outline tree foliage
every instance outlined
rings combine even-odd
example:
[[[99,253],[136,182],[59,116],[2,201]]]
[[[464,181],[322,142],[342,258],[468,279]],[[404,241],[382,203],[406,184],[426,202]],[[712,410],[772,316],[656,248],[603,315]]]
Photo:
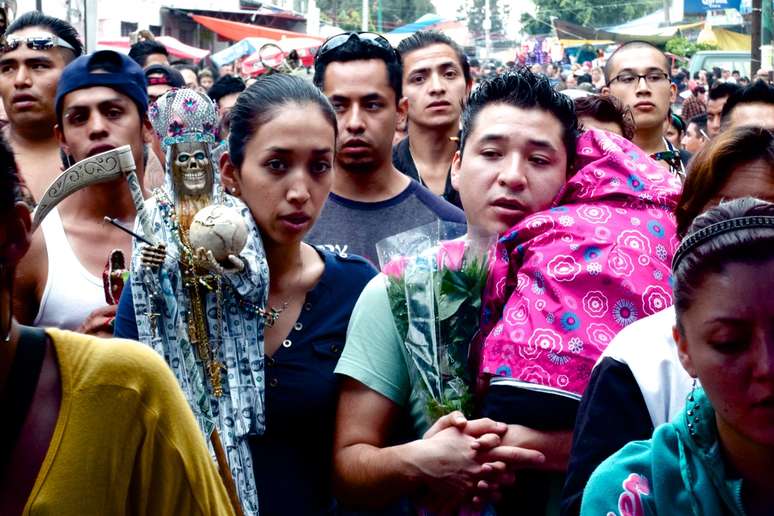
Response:
[[[387,32],[396,27],[410,23],[427,13],[434,13],[435,9],[430,0],[381,0],[383,31]],[[362,19],[362,0],[318,0],[317,5],[324,20],[345,30],[360,30]],[[378,0],[369,0],[369,20],[370,30],[377,30],[377,24]]]
[[[677,55],[689,58],[693,56],[696,52],[703,50],[716,50],[718,46],[707,43],[694,43],[681,36],[676,36],[668,40],[665,47],[667,51]]]
[[[523,31],[532,34],[545,34],[551,32],[551,18],[555,18],[588,27],[602,28],[623,23],[650,13],[663,6],[663,0],[533,0],[536,7],[536,13],[525,13],[522,17]]]

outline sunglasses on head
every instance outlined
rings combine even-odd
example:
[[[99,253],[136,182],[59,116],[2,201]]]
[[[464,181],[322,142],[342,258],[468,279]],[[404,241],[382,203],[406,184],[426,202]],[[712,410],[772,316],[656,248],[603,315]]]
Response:
[[[371,32],[346,32],[328,38],[319,48],[315,57],[315,61],[329,52],[341,47],[353,38],[361,43],[379,48],[387,51],[397,56],[397,53],[388,40],[379,34]]]
[[[34,36],[22,38],[11,36],[4,39],[0,45],[0,52],[9,52],[18,48],[21,44],[25,43],[27,47],[32,50],[48,50],[57,47],[66,48],[75,51],[74,47],[66,41],[56,36],[50,35],[44,36]]]

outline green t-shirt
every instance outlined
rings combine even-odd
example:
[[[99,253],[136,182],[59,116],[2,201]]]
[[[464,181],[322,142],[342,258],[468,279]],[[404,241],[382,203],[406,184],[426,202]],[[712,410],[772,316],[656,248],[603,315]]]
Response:
[[[401,407],[408,408],[417,438],[421,437],[430,425],[424,414],[423,403],[416,395],[412,395],[411,383],[404,355],[403,345],[393,318],[386,290],[386,277],[380,273],[370,281],[362,292],[351,315],[344,349],[336,367],[335,372],[352,378],[389,399]]]

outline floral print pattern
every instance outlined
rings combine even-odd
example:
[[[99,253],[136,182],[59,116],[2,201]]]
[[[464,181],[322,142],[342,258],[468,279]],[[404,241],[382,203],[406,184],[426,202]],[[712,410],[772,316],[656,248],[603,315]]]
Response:
[[[672,304],[670,281],[671,258],[677,245],[673,213],[681,188],[680,180],[658,165],[632,143],[614,134],[594,130],[584,133],[578,141],[577,172],[560,191],[550,209],[528,216],[508,231],[498,242],[484,299],[485,318],[482,330],[486,336],[481,353],[480,373],[506,376],[559,389],[572,394],[582,395],[594,364],[618,331],[641,317],[657,312]]]

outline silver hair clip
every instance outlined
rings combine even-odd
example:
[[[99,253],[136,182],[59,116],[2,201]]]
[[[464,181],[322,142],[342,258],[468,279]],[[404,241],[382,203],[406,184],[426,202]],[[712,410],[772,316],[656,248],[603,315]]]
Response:
[[[720,234],[729,232],[745,228],[770,228],[774,229],[774,216],[746,216],[726,220],[712,224],[697,231],[685,237],[675,253],[672,263],[672,270],[676,271],[680,262],[690,251],[714,237]]]

